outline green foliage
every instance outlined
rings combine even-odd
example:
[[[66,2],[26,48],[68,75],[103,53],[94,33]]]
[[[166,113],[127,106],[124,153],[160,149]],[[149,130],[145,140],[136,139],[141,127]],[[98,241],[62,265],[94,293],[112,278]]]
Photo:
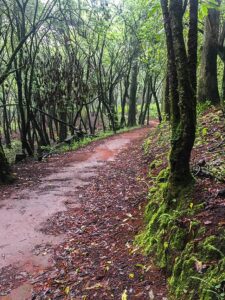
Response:
[[[212,106],[210,102],[211,101],[208,101],[204,102],[198,102],[197,105],[197,112],[198,116],[200,116],[204,113]]]
[[[163,147],[165,146],[164,140],[168,138],[169,127],[164,122],[145,142],[145,151],[150,156],[152,148],[156,149],[157,156],[150,165],[154,178],[151,177],[153,185],[149,191],[148,198],[149,202],[145,211],[146,229],[137,237],[136,242],[143,247],[145,252],[155,255],[156,264],[167,270],[170,295],[168,299],[191,300],[224,300],[225,284],[225,231],[222,226],[217,226],[213,232],[208,230],[208,226],[204,224],[199,216],[205,207],[205,200],[193,196],[193,188],[190,186],[179,191],[179,197],[172,199],[167,198],[167,187],[168,169],[160,169],[164,165],[167,154]],[[223,119],[221,111],[217,109],[206,106],[199,109],[199,116],[195,151],[201,151],[203,144],[206,149],[210,149],[213,145],[217,146],[223,140]],[[221,173],[224,179],[224,161],[221,157],[222,149],[216,148],[215,152],[205,151],[204,154],[207,162],[205,168],[212,174],[219,178]],[[222,130],[215,130],[215,124],[217,128],[221,128]],[[157,150],[161,148],[161,152]]]
[[[197,221],[193,217],[202,207],[200,203],[191,206],[193,199],[191,200],[191,193],[185,190],[179,199],[174,199],[173,203],[173,207],[169,206],[164,197],[166,186],[162,186],[158,183],[157,188],[150,189],[149,196],[150,200],[145,212],[145,218],[147,223],[146,228],[137,238],[136,242],[143,247],[146,253],[153,253],[156,257],[156,262],[161,268],[165,268],[170,275],[169,279],[170,293],[170,299],[189,300],[194,300],[198,299],[205,300],[223,299],[225,284],[224,276],[225,274],[225,238],[224,231],[219,231],[217,236],[213,235],[207,237],[205,228]],[[184,204],[180,205],[181,201]]]
[[[10,164],[14,164],[15,162],[15,158],[16,154],[21,153],[21,142],[18,140],[13,140],[11,144],[11,149],[4,147],[4,151],[7,159],[9,163]]]
[[[74,141],[70,146],[62,142],[58,148],[57,144],[54,146],[45,146],[41,149],[52,154],[56,154],[63,153],[71,151],[74,151],[80,148],[84,147],[92,142],[104,139],[111,136],[115,135],[116,134],[112,131],[111,131],[102,132],[104,131],[100,132],[95,136],[93,137],[85,137],[82,139],[78,141]],[[131,131],[132,130],[139,128],[139,126],[135,126],[137,127],[128,128],[124,128],[117,131],[117,134]]]
[[[220,300],[224,299],[224,284],[225,266],[224,253],[225,255],[224,247],[220,247],[224,244],[223,232],[221,232],[219,237],[212,236],[206,237],[195,243],[192,241],[188,242],[183,252],[176,259],[172,275],[169,281],[171,288],[171,297],[176,297],[176,299],[193,300],[193,299],[212,300],[216,299]],[[200,233],[198,233],[197,238],[200,237]]]

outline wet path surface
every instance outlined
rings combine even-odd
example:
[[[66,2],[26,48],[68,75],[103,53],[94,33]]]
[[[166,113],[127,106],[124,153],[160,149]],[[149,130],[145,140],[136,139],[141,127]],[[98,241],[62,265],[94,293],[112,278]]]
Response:
[[[51,265],[51,253],[45,252],[45,248],[49,246],[56,245],[64,241],[66,237],[64,234],[56,236],[44,234],[41,230],[43,224],[52,216],[58,212],[65,211],[69,208],[79,208],[80,204],[79,197],[79,188],[89,184],[89,181],[96,176],[95,170],[98,167],[104,166],[105,162],[114,160],[118,153],[133,141],[144,137],[147,133],[149,129],[144,128],[127,133],[121,134],[100,142],[91,149],[86,148],[69,154],[70,158],[66,160],[62,168],[43,178],[37,186],[31,189],[17,190],[11,194],[10,199],[6,199],[0,202],[0,269],[5,268],[11,265],[12,271],[14,267],[27,274],[34,274],[43,270]],[[31,285],[25,284],[10,293],[10,295],[0,297],[0,299],[30,299]],[[38,255],[40,251],[43,255]]]

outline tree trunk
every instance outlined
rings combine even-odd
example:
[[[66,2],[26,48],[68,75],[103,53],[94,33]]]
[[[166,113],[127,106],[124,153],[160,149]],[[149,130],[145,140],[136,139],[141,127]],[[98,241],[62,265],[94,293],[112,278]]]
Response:
[[[167,120],[171,119],[170,118],[170,90],[169,79],[170,81],[169,76],[169,66],[167,66],[167,71],[165,83],[163,99],[162,110],[163,114],[165,115]]]
[[[128,92],[130,83],[129,80],[130,70],[128,74],[128,75],[124,81],[124,91],[121,103],[121,114],[120,127],[122,128],[126,125],[125,110],[126,105],[126,101],[128,97]]]
[[[160,0],[163,14],[164,22],[164,26],[166,35],[167,53],[168,66],[169,88],[170,110],[170,119],[171,123],[175,125],[179,124],[180,114],[178,103],[179,103],[178,82],[177,76],[177,72],[175,64],[175,56],[173,44],[173,40],[171,26],[171,19],[169,14],[168,5],[168,0]]]
[[[175,75],[172,71],[173,80],[177,75],[178,81],[178,97],[174,97],[175,93],[171,93],[171,108],[176,108],[171,111],[172,138],[171,143],[171,150],[169,159],[170,163],[170,170],[168,186],[168,198],[171,200],[176,197],[182,189],[190,184],[193,180],[190,170],[189,162],[195,138],[196,110],[196,105],[194,97],[194,93],[191,82],[191,71],[194,72],[194,67],[190,68],[186,51],[183,33],[183,12],[182,1],[178,0],[171,0],[169,10],[167,0],[161,0],[164,18],[167,43],[167,47],[173,47],[168,50],[168,54],[170,66],[170,75],[171,73],[171,62],[175,67]],[[198,0],[192,0],[190,15],[190,24],[196,24],[191,26],[189,36],[195,36],[197,20],[197,10],[194,14],[194,9],[198,4]],[[189,57],[194,56],[197,49],[195,48],[188,48]],[[178,98],[179,100],[179,107],[178,104]]]
[[[130,92],[130,96],[128,118],[128,125],[129,127],[136,126],[136,104],[137,88],[138,82],[137,84],[138,72],[138,63],[136,60],[135,62],[132,69],[132,74]]]
[[[142,123],[144,110],[145,102],[146,95],[147,91],[148,75],[147,72],[145,78],[144,82],[144,86],[143,88],[142,99],[141,110],[140,112],[138,124],[140,125],[144,125]]]
[[[61,123],[59,125],[59,138],[60,142],[63,142],[67,137],[67,126],[65,124]],[[62,104],[61,106],[60,104],[60,108],[59,119],[66,123],[67,121],[67,115],[66,108],[62,106],[65,104]]]
[[[7,109],[6,96],[6,92],[4,88],[4,85],[2,85],[2,95],[3,111],[3,127],[5,139],[6,147],[10,149],[11,149],[11,145],[10,130],[10,125],[8,115]]]
[[[22,75],[21,70],[17,70],[16,73],[16,78],[18,97],[18,105],[20,117],[21,125],[20,133],[22,146],[22,150],[23,152],[27,151],[28,155],[32,156],[33,154],[33,152],[27,140],[27,126],[26,117],[24,109],[23,97],[22,82]],[[17,67],[17,64],[16,65]]]
[[[153,94],[155,101],[157,109],[159,123],[163,122],[162,121],[162,117],[160,108],[159,101],[157,95],[155,91],[153,91]]]
[[[225,61],[223,64],[223,72],[222,87],[222,104],[225,103]]]
[[[170,165],[169,188],[172,193],[176,196],[177,190],[186,186],[193,181],[189,164],[191,152],[194,144],[195,136],[196,112],[196,108],[190,76],[189,78],[189,71],[188,58],[186,52],[183,34],[183,26],[182,21],[183,15],[182,2],[179,0],[171,0],[170,5],[171,27],[172,31],[173,43],[178,81],[179,101],[180,118],[178,123],[172,123],[172,138],[170,158]],[[197,18],[197,14],[190,14],[190,18]],[[191,54],[197,49],[189,49]],[[189,30],[195,30],[195,26]],[[197,5],[198,1],[193,0]],[[191,36],[194,33],[190,33]],[[176,99],[172,100],[176,102]]]
[[[198,89],[198,102],[204,102],[209,101],[213,104],[219,104],[220,100],[218,88],[217,71],[217,56],[218,44],[219,24],[219,20],[220,14],[218,10],[214,9],[208,9],[208,15],[205,21],[204,38],[204,42],[202,52],[201,60],[200,75]],[[217,0],[218,4],[219,6],[219,2]]]
[[[147,116],[147,126],[149,123],[149,110],[152,99],[151,85],[150,83],[151,77],[148,81],[147,85],[147,89],[145,105],[144,110],[142,114],[142,117],[140,121],[140,124],[143,125],[145,124],[146,114]]]
[[[10,174],[10,170],[9,165],[5,156],[2,145],[1,140],[0,138],[0,185],[4,183],[8,183],[12,181],[12,176]]]
[[[198,35],[198,0],[190,0],[190,13],[189,22],[188,43],[188,63],[190,82],[191,82],[194,95],[196,102],[197,82],[197,71],[196,73],[197,67],[197,55]]]

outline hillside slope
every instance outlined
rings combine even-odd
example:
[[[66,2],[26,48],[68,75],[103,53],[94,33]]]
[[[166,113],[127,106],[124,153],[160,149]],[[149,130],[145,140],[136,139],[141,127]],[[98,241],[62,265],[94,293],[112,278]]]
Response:
[[[173,199],[173,203],[168,212],[163,195],[166,188],[168,171],[167,166],[167,159],[169,151],[168,143],[170,131],[168,124],[162,123],[150,136],[145,142],[144,147],[146,155],[149,159],[149,179],[153,187],[149,191],[149,203],[145,211],[147,223],[145,231],[138,236],[138,241],[144,248],[147,253],[156,253],[157,264],[168,272],[171,299],[187,300],[202,299],[200,300],[225,299],[225,182],[225,137],[224,116],[221,110],[213,108],[199,114],[196,140],[192,155],[191,163],[193,175],[197,181],[193,191],[188,190],[184,192],[183,199]]]

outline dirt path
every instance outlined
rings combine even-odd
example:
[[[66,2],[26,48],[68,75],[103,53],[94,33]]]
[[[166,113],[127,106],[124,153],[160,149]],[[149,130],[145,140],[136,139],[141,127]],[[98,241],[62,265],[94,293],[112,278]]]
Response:
[[[0,300],[13,299],[17,300],[34,299],[120,299],[123,292],[128,294],[129,299],[151,299],[151,294],[156,299],[163,299],[166,289],[164,276],[157,270],[150,266],[149,258],[144,257],[138,253],[132,244],[132,240],[142,225],[140,220],[147,188],[135,179],[145,176],[146,171],[140,149],[141,144],[149,129],[144,128],[115,136],[103,141],[96,142],[83,149],[50,159],[44,166],[33,165],[26,170],[29,177],[24,180],[25,184],[18,184],[16,191],[13,187],[2,191],[3,199],[0,203],[0,296]]]

